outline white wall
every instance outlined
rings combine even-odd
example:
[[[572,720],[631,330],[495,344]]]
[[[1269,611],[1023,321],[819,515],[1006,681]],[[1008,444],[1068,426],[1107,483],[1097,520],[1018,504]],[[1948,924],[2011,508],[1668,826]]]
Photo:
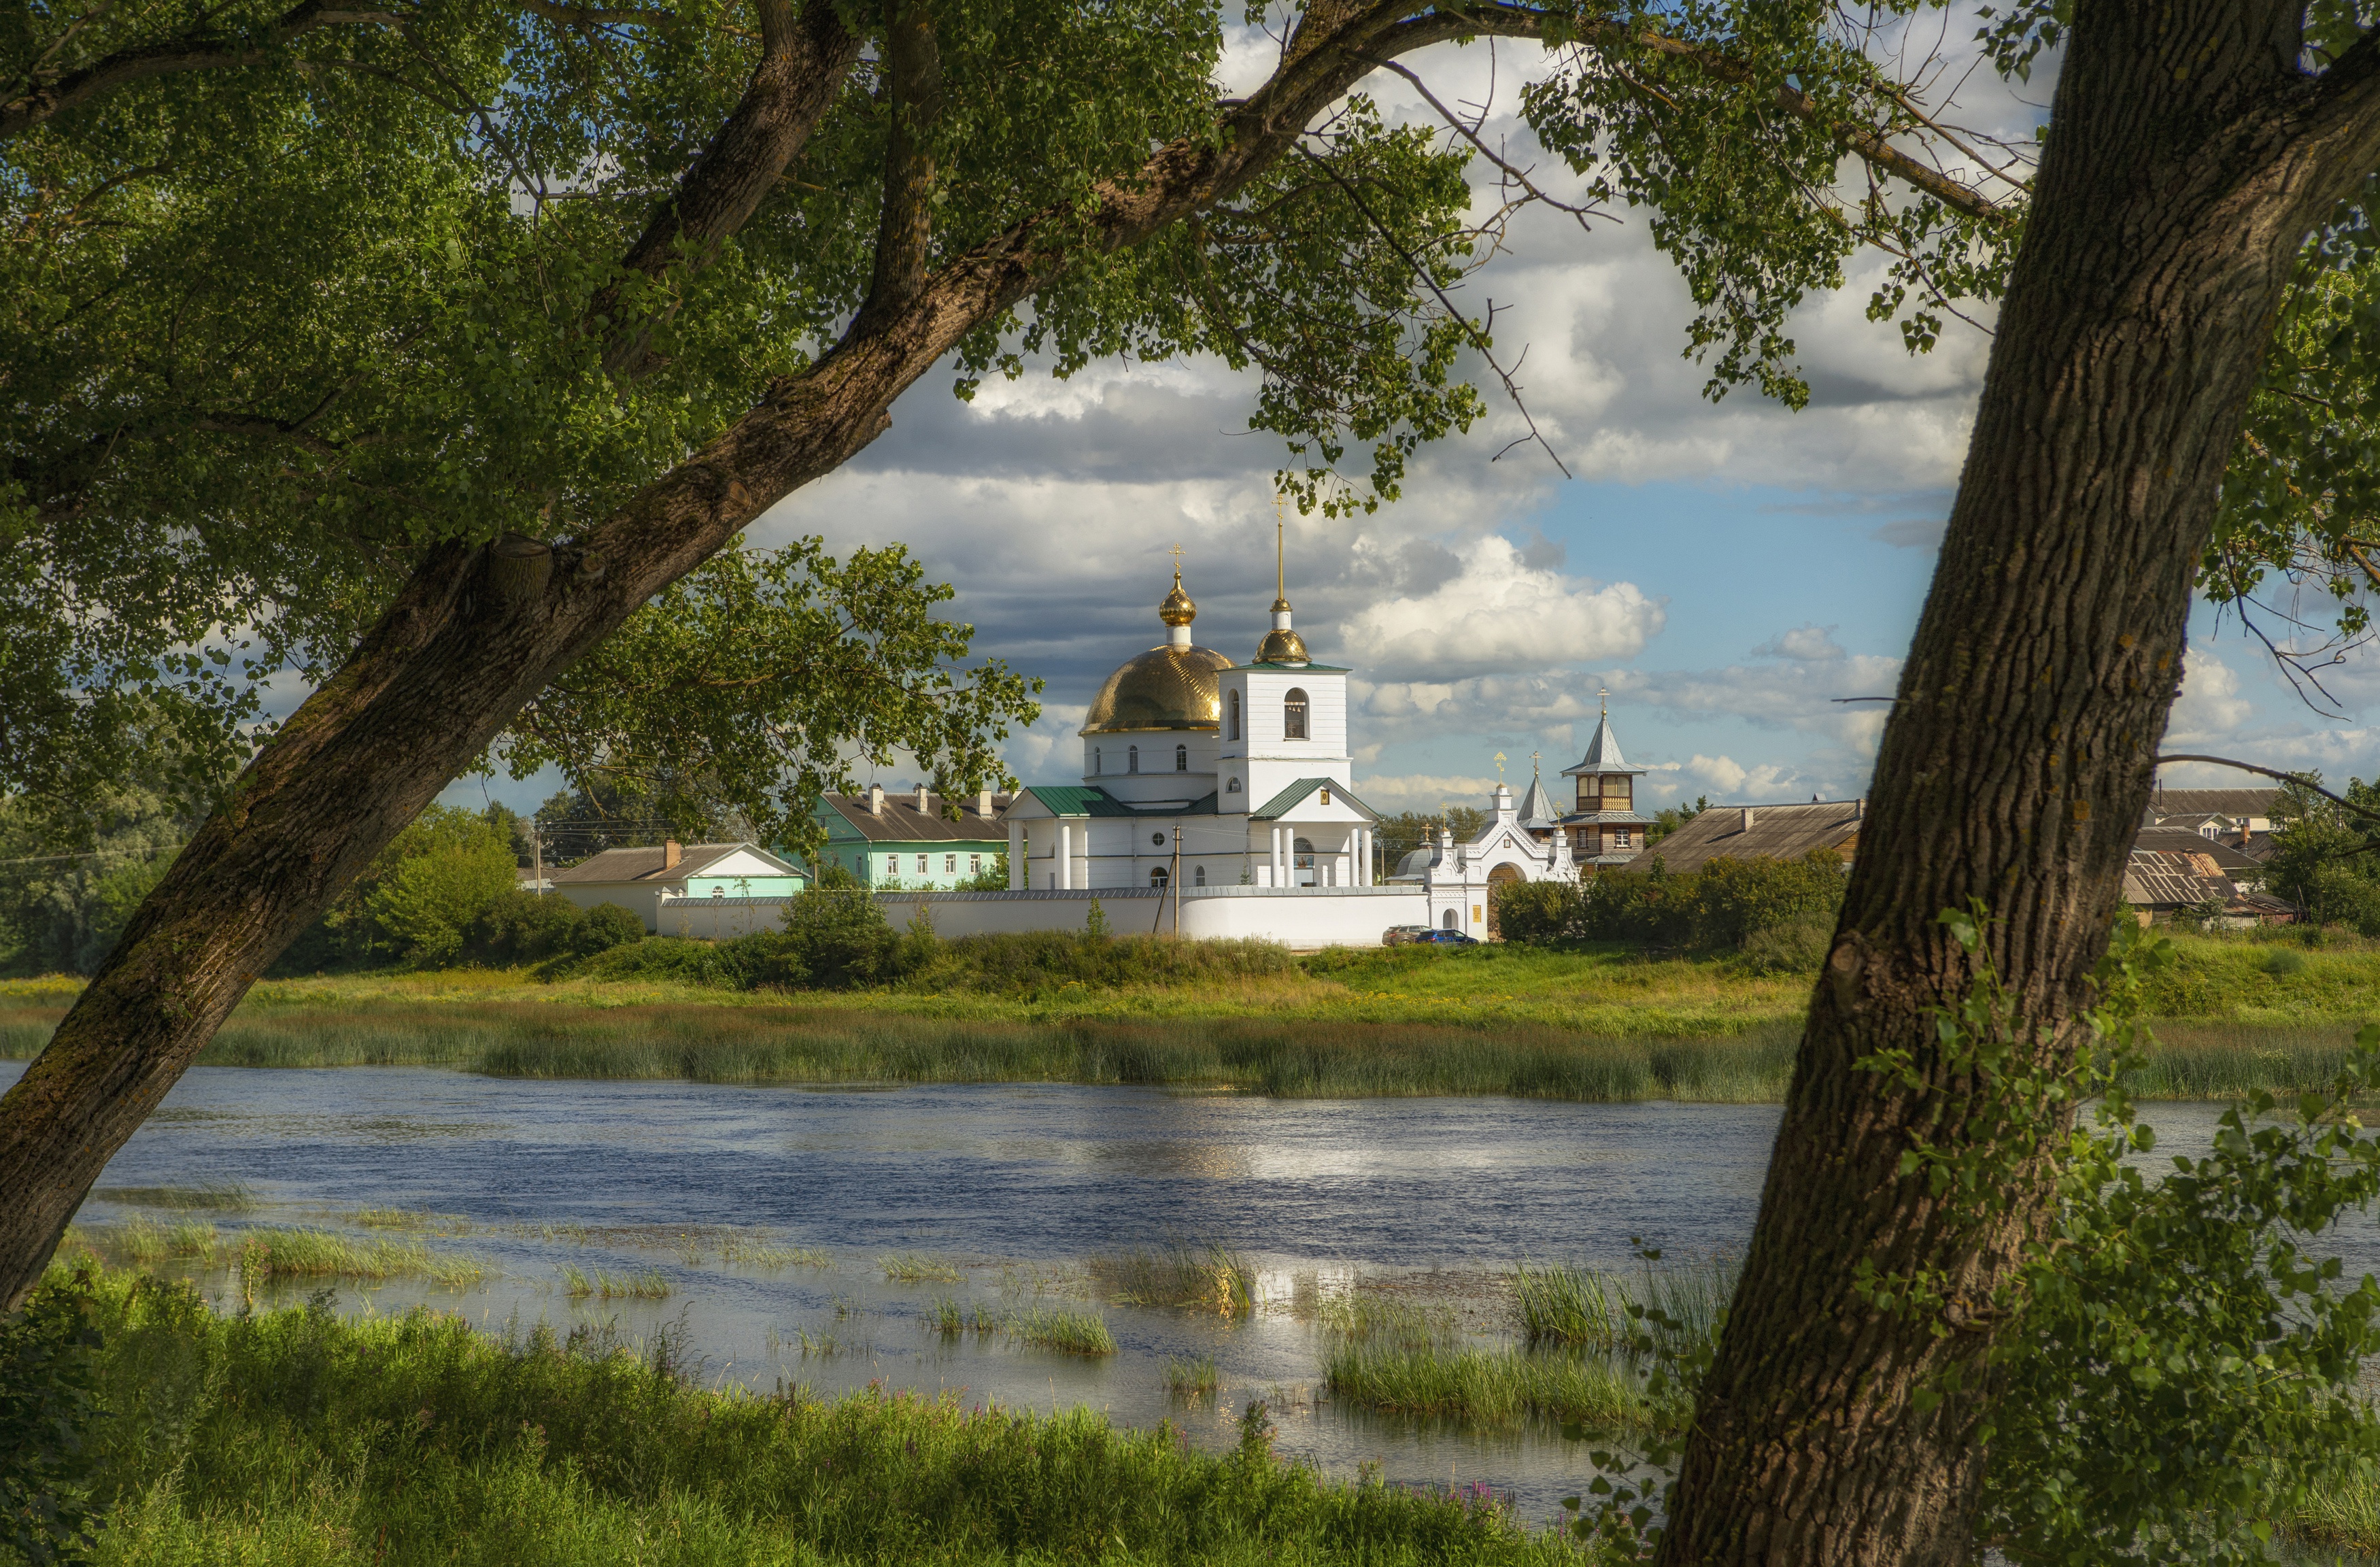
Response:
[[[557,883],[549,895],[561,895],[583,909],[608,903],[626,907],[643,921],[648,931],[655,931],[658,908],[664,888],[656,883]]]
[[[664,899],[658,905],[659,935],[716,941],[731,939],[782,928],[783,915],[789,899],[774,897],[704,897]]]
[[[1247,938],[1278,941],[1299,950],[1332,945],[1374,946],[1390,926],[1428,923],[1429,898],[1415,888],[1263,889],[1232,886],[1184,890],[1179,901],[1180,932],[1186,939]],[[947,939],[978,934],[1085,929],[1091,899],[1098,896],[1111,934],[1171,933],[1174,927],[1175,900],[1135,888],[1052,893],[886,893],[879,901],[893,927],[903,929],[923,905],[938,934]]]

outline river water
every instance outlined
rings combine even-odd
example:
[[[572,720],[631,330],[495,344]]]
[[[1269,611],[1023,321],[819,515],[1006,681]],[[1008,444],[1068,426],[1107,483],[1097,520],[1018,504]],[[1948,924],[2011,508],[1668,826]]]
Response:
[[[1521,1258],[1629,1267],[1641,1245],[1678,1257],[1736,1251],[1748,1237],[1779,1111],[1776,1106],[1597,1105],[1496,1099],[1302,1100],[1077,1086],[920,1086],[877,1091],[493,1079],[423,1068],[278,1069],[193,1068],[109,1166],[80,1221],[99,1226],[158,1213],[106,1197],[109,1189],[240,1185],[259,1205],[219,1224],[338,1226],[359,1209],[407,1208],[455,1216],[428,1244],[480,1258],[486,1282],[457,1293],[410,1281],[340,1289],[343,1308],[385,1312],[423,1302],[498,1329],[606,1325],[631,1340],[668,1328],[682,1334],[705,1379],[839,1391],[877,1383],[1014,1407],[1091,1406],[1129,1426],[1172,1419],[1205,1445],[1228,1445],[1245,1403],[1264,1397],[1280,1429],[1278,1451],[1348,1478],[1368,1461],[1398,1483],[1491,1486],[1536,1522],[1590,1472],[1583,1452],[1546,1427],[1481,1433],[1334,1405],[1321,1389],[1316,1300],[1359,1287],[1449,1304],[1485,1339],[1510,1330],[1501,1280]],[[924,1313],[944,1298],[997,1311],[1049,1303],[1080,1309],[1084,1259],[1173,1239],[1220,1242],[1257,1266],[1260,1309],[1238,1321],[1173,1310],[1100,1306],[1119,1353],[1095,1361],[971,1335],[949,1341],[927,1330]],[[756,1269],[718,1260],[719,1226],[829,1254],[832,1266]],[[565,1269],[662,1274],[672,1292],[662,1300],[574,1299],[558,1286]],[[2168,1151],[2204,1147],[2219,1107],[2144,1106]],[[1219,1397],[1184,1402],[1164,1388],[1163,1362],[1211,1354],[1222,1378]],[[2336,1238],[2350,1272],[2380,1269],[2380,1231],[2367,1215]],[[926,1255],[959,1272],[957,1282],[888,1282],[881,1257]]]

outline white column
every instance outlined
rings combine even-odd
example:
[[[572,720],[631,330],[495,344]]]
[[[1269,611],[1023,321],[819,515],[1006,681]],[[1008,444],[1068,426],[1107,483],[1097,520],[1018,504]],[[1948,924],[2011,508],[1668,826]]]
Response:
[[[1016,891],[1029,888],[1028,845],[1024,820],[1016,820],[1008,823],[1010,890]]]
[[[1057,887],[1062,890],[1070,889],[1072,885],[1072,837],[1071,823],[1062,819],[1057,822],[1056,861]]]
[[[1277,887],[1293,885],[1293,869],[1284,856],[1284,831],[1277,822],[1272,829],[1274,882]]]

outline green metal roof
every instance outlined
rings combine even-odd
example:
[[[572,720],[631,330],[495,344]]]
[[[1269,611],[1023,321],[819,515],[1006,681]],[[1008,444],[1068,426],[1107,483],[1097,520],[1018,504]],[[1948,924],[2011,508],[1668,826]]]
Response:
[[[1217,814],[1217,796],[1213,792],[1185,807],[1162,806],[1138,807],[1117,799],[1096,786],[1066,785],[1030,785],[1022,792],[1031,795],[1055,815],[1062,817],[1160,818]]]
[[[1380,817],[1342,784],[1329,777],[1299,779],[1249,814],[1255,820],[1275,819],[1285,814],[1302,800],[1324,787],[1336,787],[1339,791],[1339,797],[1367,819],[1377,821]]]

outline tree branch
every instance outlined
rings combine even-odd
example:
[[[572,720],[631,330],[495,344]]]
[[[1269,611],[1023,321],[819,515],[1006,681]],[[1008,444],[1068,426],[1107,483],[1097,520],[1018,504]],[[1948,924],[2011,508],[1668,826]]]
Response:
[[[887,5],[886,44],[890,124],[884,162],[882,203],[870,290],[863,312],[898,310],[923,285],[931,242],[931,197],[938,169],[930,140],[942,106],[942,75],[937,39],[928,0],[893,0]]]
[[[2196,754],[2161,754],[2155,759],[2157,765],[2188,762],[2218,765],[2271,778],[2286,784],[2292,784],[2322,796],[2355,815],[2380,823],[2380,813],[2361,807],[2314,784],[2306,774],[2285,772],[2259,765],[2217,756]]]
[[[800,151],[832,103],[858,53],[859,42],[843,25],[832,0],[808,0],[796,20],[790,0],[751,0],[761,30],[761,55],[740,102],[624,258],[623,269],[656,280],[676,265],[698,270],[715,257],[719,246],[747,222]],[[606,369],[629,378],[645,370],[651,326],[647,322],[615,334],[605,354]],[[622,292],[615,285],[599,292],[591,308],[596,316],[611,314]]]
[[[163,42],[121,49],[53,81],[35,80],[23,94],[0,103],[0,141],[12,139],[74,107],[132,82],[181,72],[254,65],[297,38],[323,27],[369,23],[403,26],[403,18],[389,11],[347,9],[319,0],[306,0],[252,35],[234,38],[197,30]]]

